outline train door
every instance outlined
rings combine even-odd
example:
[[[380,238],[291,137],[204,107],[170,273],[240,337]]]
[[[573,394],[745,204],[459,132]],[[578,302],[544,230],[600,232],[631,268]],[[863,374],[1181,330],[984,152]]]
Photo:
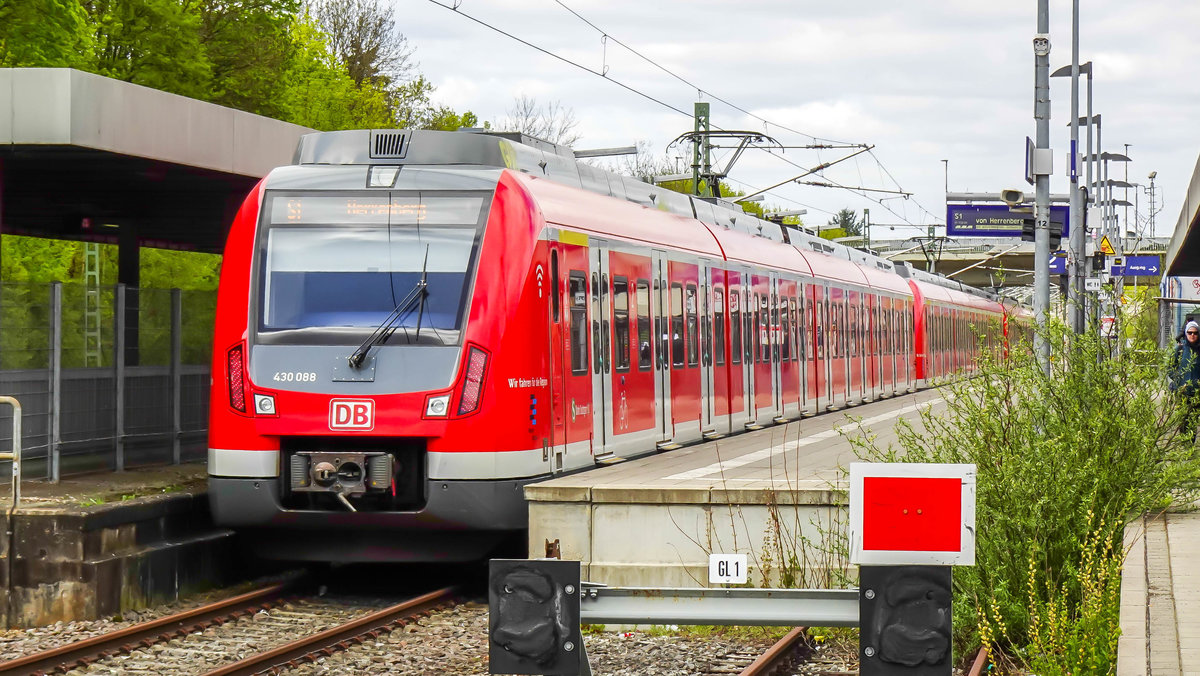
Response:
[[[847,366],[845,356],[845,338],[846,330],[844,313],[845,307],[845,290],[832,286],[827,289],[828,297],[828,333],[827,360],[830,366],[831,404],[838,407],[845,406],[847,402]]]
[[[567,437],[565,407],[568,369],[566,365],[571,358],[567,353],[576,349],[575,345],[564,340],[564,326],[567,322],[563,308],[563,293],[559,251],[553,247],[550,252],[549,295],[549,313],[548,352],[550,356],[550,401],[543,404],[549,407],[551,427],[551,436],[549,442],[552,472],[561,472],[566,451]],[[531,408],[535,408],[537,404],[531,402]]]
[[[849,373],[848,382],[848,400],[857,403],[863,399],[863,377],[861,339],[861,333],[862,321],[861,316],[862,292],[852,290],[847,292],[847,364]]]
[[[893,300],[889,297],[881,296],[876,299],[877,303],[872,323],[872,331],[878,362],[876,370],[879,380],[879,388],[881,396],[892,396],[894,384],[894,369],[896,354],[894,347],[896,343],[896,336],[887,334],[897,332],[899,327],[890,319],[894,319]]]
[[[669,291],[666,254],[656,250],[652,255],[652,283],[651,288],[653,321],[653,352],[655,379],[655,413],[657,434],[659,442],[669,441],[672,437],[671,417],[670,338],[670,327],[668,321]]]
[[[608,268],[608,250],[595,240],[589,257],[592,349],[592,401],[595,405],[592,412],[593,430],[593,452],[598,458],[611,454],[613,450],[610,445],[609,432],[610,426],[608,422],[612,415],[611,398],[611,357],[611,285]]]
[[[700,426],[701,410],[700,343],[699,339],[698,296],[698,265],[669,260],[668,267],[669,297],[672,441],[681,442],[700,438],[703,433]]]
[[[701,388],[700,397],[702,434],[709,435],[715,432],[714,419],[713,333],[712,290],[709,267],[702,261],[698,267],[698,289],[697,293],[700,348],[700,372]]]
[[[592,413],[593,405],[593,376],[590,370],[588,307],[588,251],[582,247],[563,246],[551,250],[549,279],[550,311],[551,399],[548,403],[552,429],[551,448],[553,456],[552,470],[557,471],[585,466],[591,463],[593,431]]]
[[[771,279],[769,275],[751,274],[751,305],[753,309],[753,397],[751,405],[751,420],[760,424],[770,419],[774,401],[774,366],[771,354]]]
[[[731,270],[726,272],[729,319],[729,360],[728,373],[730,430],[740,430],[750,422],[748,411],[750,407],[751,363],[747,361],[748,346],[752,343],[752,337],[747,333],[749,309],[746,299],[747,274],[743,271]]]
[[[915,366],[914,361],[916,350],[916,332],[915,301],[906,300],[901,303],[905,329],[901,337],[904,348],[904,383],[906,392],[915,390]]]
[[[871,297],[868,309],[869,335],[869,366],[870,378],[873,382],[877,397],[887,397],[891,395],[887,373],[887,366],[891,358],[886,347],[883,323],[889,311],[890,299],[881,295]]]
[[[783,320],[781,308],[782,293],[778,274],[773,272],[769,276],[768,292],[770,308],[770,324],[769,337],[771,347],[769,353],[769,363],[771,367],[772,395],[771,413],[775,420],[779,420],[783,411],[783,401],[782,360],[784,335],[783,330]]]
[[[817,410],[815,365],[816,361],[813,334],[815,323],[812,313],[812,303],[810,296],[814,285],[804,282],[797,284],[798,313],[799,352],[801,380],[801,411],[805,414],[815,414]]]
[[[823,282],[815,282],[809,288],[809,303],[808,308],[811,319],[810,344],[812,355],[810,362],[810,382],[812,386],[812,395],[815,405],[815,412],[826,410],[829,406],[829,391],[826,345],[827,309],[826,288]]]
[[[651,262],[649,257],[619,252],[610,252],[607,269],[610,279],[611,315],[605,318],[611,322],[611,372],[607,374],[606,386],[610,396],[606,409],[611,412],[608,433],[608,450],[619,452],[651,448],[656,440],[654,408],[655,387],[650,336],[650,280]]]
[[[912,310],[908,302],[901,299],[892,299],[891,303],[893,308],[894,330],[897,334],[893,342],[894,348],[893,362],[891,370],[892,386],[892,391],[897,394],[907,390],[911,384],[912,358],[912,346],[915,339],[912,327],[913,323]]]
[[[779,414],[784,417],[792,417],[799,413],[801,394],[799,350],[797,335],[798,330],[797,293],[797,282],[790,280],[778,280],[780,298],[779,307],[781,328],[780,353],[780,393]]]
[[[730,380],[731,369],[729,308],[728,283],[725,270],[710,267],[709,276],[712,293],[712,386],[713,434],[730,434],[731,407]]]

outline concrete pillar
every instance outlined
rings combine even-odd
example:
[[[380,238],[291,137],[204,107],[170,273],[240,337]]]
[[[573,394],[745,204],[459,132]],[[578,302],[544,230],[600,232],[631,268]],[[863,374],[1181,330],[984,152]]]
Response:
[[[126,285],[124,324],[125,335],[124,363],[128,366],[137,366],[140,360],[138,346],[139,323],[140,257],[140,247],[138,239],[138,229],[136,223],[124,220],[120,223],[118,239],[118,283]]]

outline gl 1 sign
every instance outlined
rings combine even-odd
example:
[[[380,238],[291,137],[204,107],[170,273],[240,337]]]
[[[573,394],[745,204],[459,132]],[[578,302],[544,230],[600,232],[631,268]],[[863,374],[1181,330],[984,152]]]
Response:
[[[709,584],[745,584],[747,580],[747,568],[748,558],[746,554],[710,554],[709,569]]]

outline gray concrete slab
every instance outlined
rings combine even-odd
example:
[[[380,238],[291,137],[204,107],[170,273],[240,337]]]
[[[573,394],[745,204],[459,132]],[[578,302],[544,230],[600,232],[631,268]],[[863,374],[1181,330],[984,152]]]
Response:
[[[1195,564],[1200,558],[1200,512],[1151,514],[1126,526],[1125,543],[1127,554],[1123,570],[1120,621],[1121,626],[1117,670],[1118,676],[1177,676],[1200,672],[1200,602],[1200,569]]]

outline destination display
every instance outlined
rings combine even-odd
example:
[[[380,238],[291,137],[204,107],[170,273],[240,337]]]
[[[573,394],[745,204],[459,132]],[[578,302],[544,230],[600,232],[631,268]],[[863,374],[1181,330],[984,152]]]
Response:
[[[477,222],[483,202],[482,198],[467,196],[430,196],[374,194],[369,193],[361,195],[347,195],[335,196],[315,195],[273,196],[270,214],[272,223],[307,224],[337,224],[341,223],[402,225],[409,224],[473,224]]]
[[[1023,219],[1021,214],[1011,212],[1007,205],[981,205],[947,204],[947,236],[992,237],[1021,237]],[[1052,223],[1062,223],[1062,237],[1069,237],[1068,205],[1050,205],[1050,217]]]

